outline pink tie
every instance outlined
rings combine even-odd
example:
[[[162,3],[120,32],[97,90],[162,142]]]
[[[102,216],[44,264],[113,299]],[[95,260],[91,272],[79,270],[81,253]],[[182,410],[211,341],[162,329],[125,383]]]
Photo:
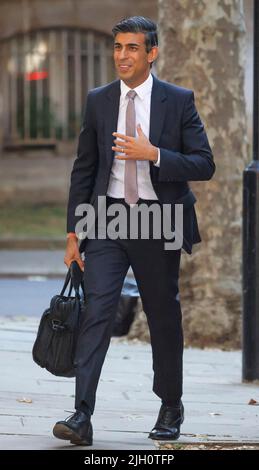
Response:
[[[137,164],[136,160],[125,160],[124,186],[125,197],[125,201],[129,204],[134,204],[139,200],[137,181]],[[129,136],[135,137],[136,120],[134,99],[137,94],[134,90],[131,90],[126,94],[129,99],[126,111],[126,135]]]

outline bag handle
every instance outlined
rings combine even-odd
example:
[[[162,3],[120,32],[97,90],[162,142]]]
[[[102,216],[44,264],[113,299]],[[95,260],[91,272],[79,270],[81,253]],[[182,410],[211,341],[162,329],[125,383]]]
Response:
[[[67,271],[69,272],[67,272],[63,287],[60,293],[60,295],[64,295],[65,292],[69,283],[70,281],[71,283],[71,277],[70,270]]]
[[[68,295],[69,298],[69,295],[70,297],[73,287],[77,298],[80,299],[79,287],[81,286],[83,292],[83,296],[85,300],[85,293],[83,281],[83,273],[78,264],[75,260],[70,264],[70,268],[68,270],[64,283],[63,287],[61,291],[60,295],[64,295],[69,283],[70,283]]]

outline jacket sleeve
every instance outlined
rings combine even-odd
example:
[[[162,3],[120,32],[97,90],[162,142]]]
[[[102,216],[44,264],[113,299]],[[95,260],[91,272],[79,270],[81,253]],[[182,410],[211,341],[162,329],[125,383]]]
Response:
[[[70,187],[67,212],[67,232],[75,232],[75,226],[78,221],[78,217],[75,216],[76,207],[80,204],[85,203],[89,203],[93,189],[98,165],[98,155],[97,136],[94,122],[93,96],[90,91],[87,97],[82,127],[80,132],[76,159],[75,159],[71,175]]]
[[[194,99],[194,93],[190,90],[186,96],[182,119],[182,152],[160,148],[160,160],[159,181],[164,182],[202,181],[211,179],[215,171],[215,166],[211,149],[202,123],[195,106]]]

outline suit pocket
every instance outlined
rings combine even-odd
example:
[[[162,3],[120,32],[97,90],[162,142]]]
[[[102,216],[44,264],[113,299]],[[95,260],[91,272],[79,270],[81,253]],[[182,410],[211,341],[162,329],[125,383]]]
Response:
[[[194,205],[196,201],[196,198],[194,194],[190,188],[189,191],[185,194],[176,200],[174,201],[174,205],[177,204],[182,204],[184,210],[188,209]]]

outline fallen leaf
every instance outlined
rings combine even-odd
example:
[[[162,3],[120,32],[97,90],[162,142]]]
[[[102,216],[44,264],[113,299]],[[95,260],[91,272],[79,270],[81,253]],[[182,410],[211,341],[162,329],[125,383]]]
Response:
[[[144,417],[140,415],[124,414],[125,415],[119,417],[122,419],[128,419],[129,421],[133,420]]]
[[[250,399],[249,403],[247,404],[250,405],[259,406],[259,402],[258,402],[255,400],[254,399]]]
[[[20,398],[16,400],[17,402],[24,403],[29,403],[27,404],[33,403],[32,399],[24,397],[22,398]]]

